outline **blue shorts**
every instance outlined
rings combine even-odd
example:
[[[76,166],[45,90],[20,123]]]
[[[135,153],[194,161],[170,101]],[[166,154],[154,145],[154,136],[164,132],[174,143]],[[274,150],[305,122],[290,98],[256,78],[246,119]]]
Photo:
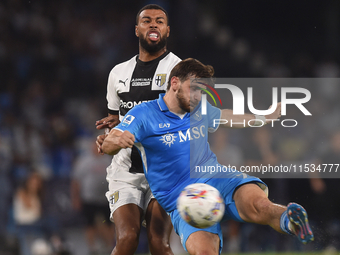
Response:
[[[224,199],[225,205],[225,212],[222,221],[225,221],[230,219],[241,222],[245,222],[241,218],[236,208],[235,202],[233,199],[233,195],[236,189],[240,186],[247,183],[257,183],[263,190],[268,188],[267,187],[264,182],[258,178],[250,176],[243,174],[243,177],[232,178],[228,178],[220,179],[222,178],[204,179],[197,179],[197,183],[206,183],[214,187],[219,190]],[[220,223],[218,223],[208,228],[202,229],[196,228],[190,225],[182,219],[177,209],[169,214],[176,233],[180,236],[181,242],[185,250],[187,251],[186,246],[186,242],[189,236],[193,233],[199,231],[205,231],[216,234],[220,237],[220,243],[219,252],[221,255],[223,244],[223,238]],[[239,174],[239,171],[234,174]]]

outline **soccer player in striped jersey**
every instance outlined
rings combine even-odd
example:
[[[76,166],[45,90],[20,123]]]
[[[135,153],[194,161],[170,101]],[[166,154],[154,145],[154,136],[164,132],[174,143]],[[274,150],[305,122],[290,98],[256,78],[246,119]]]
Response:
[[[117,65],[111,70],[108,81],[107,94],[109,116],[96,122],[97,129],[111,128],[118,124],[130,109],[139,104],[158,98],[158,94],[165,92],[170,71],[180,60],[177,56],[166,49],[166,44],[170,31],[167,12],[162,7],[152,4],[144,7],[137,13],[135,33],[139,40],[139,54],[127,61]],[[172,228],[170,217],[166,213],[153,196],[143,172],[142,162],[136,147],[130,147],[122,150],[114,156],[111,164],[107,169],[107,180],[109,184],[109,190],[106,194],[111,210],[110,218],[115,223],[117,243],[111,255],[121,254],[128,255],[134,253],[138,245],[141,222],[145,218],[150,250],[152,254],[173,254],[169,245],[169,238]],[[97,137],[97,145],[100,153],[105,134]]]

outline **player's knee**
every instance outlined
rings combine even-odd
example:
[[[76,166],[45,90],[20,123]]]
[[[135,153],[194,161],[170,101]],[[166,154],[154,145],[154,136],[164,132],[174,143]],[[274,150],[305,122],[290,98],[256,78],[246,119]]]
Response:
[[[116,238],[116,245],[118,248],[123,247],[129,247],[138,249],[137,248],[139,239],[139,235],[135,230],[131,229],[132,230],[127,230],[122,233],[118,234]]]
[[[254,198],[252,209],[253,207],[253,209],[250,215],[251,215],[251,221],[255,223],[264,224],[266,223],[266,219],[269,211],[270,211],[271,203],[269,199],[265,197],[260,197],[255,199]]]
[[[200,231],[198,231],[189,236],[189,237],[186,242],[186,247],[190,255],[215,255],[219,254],[219,247],[220,241],[219,236],[208,232],[203,233]],[[195,235],[193,234],[198,233]]]

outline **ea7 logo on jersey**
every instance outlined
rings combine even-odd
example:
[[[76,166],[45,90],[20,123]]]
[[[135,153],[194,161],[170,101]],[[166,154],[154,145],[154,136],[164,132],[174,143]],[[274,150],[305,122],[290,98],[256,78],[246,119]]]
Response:
[[[168,134],[163,135],[161,139],[160,139],[164,144],[169,146],[170,148],[171,146],[175,141],[175,137],[176,138],[178,137],[176,136],[175,135],[171,133],[166,133]]]
[[[135,118],[135,117],[131,115],[129,115],[125,116],[125,117],[122,123],[124,123],[121,125],[126,126],[127,126],[131,124],[131,123]]]
[[[155,77],[155,82],[157,86],[162,87],[164,84],[166,80],[166,74],[157,74]]]
[[[159,123],[159,128],[170,128],[170,123]]]

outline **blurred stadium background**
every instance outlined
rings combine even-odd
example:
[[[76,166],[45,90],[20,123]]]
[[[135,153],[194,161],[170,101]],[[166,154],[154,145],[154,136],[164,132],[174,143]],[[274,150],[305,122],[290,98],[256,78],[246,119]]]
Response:
[[[135,16],[140,8],[149,3],[157,3],[169,11],[171,32],[167,48],[182,58],[193,57],[214,66],[217,77],[329,77],[336,78],[340,76],[340,1],[330,0],[269,1],[259,0],[225,1],[221,0],[131,1],[48,0],[1,0],[0,5],[0,254],[27,254],[30,245],[34,243],[37,254],[90,254],[85,237],[85,221],[73,200],[72,185],[79,162],[89,157],[99,160],[90,152],[97,133],[95,129],[95,121],[106,115],[106,86],[108,74],[112,67],[138,53],[138,41],[134,34]],[[258,129],[247,131],[232,130],[218,133],[211,140],[211,145],[222,162],[231,162],[236,165],[303,163],[340,163],[340,86],[335,81],[306,87],[313,93],[309,108],[314,117],[302,118],[297,128]],[[268,227],[249,224],[223,223],[225,252],[289,252],[323,252],[336,253],[340,248],[340,191],[338,179],[305,178],[301,179],[278,178],[265,180],[270,187],[270,200],[284,204],[293,201],[303,204],[308,211],[315,234],[315,243],[302,246],[293,238],[277,234]],[[32,223],[18,224],[14,204],[17,192],[33,171],[38,172],[43,184],[37,188],[41,205],[39,224]],[[145,229],[142,229],[137,253],[148,253]],[[175,254],[183,252],[175,236],[173,243]],[[107,219],[98,217],[98,225],[104,225]],[[102,241],[97,241],[96,246],[103,247]],[[115,245],[113,233],[111,248]],[[97,250],[103,255],[110,252]],[[101,188],[107,184],[103,178]]]

